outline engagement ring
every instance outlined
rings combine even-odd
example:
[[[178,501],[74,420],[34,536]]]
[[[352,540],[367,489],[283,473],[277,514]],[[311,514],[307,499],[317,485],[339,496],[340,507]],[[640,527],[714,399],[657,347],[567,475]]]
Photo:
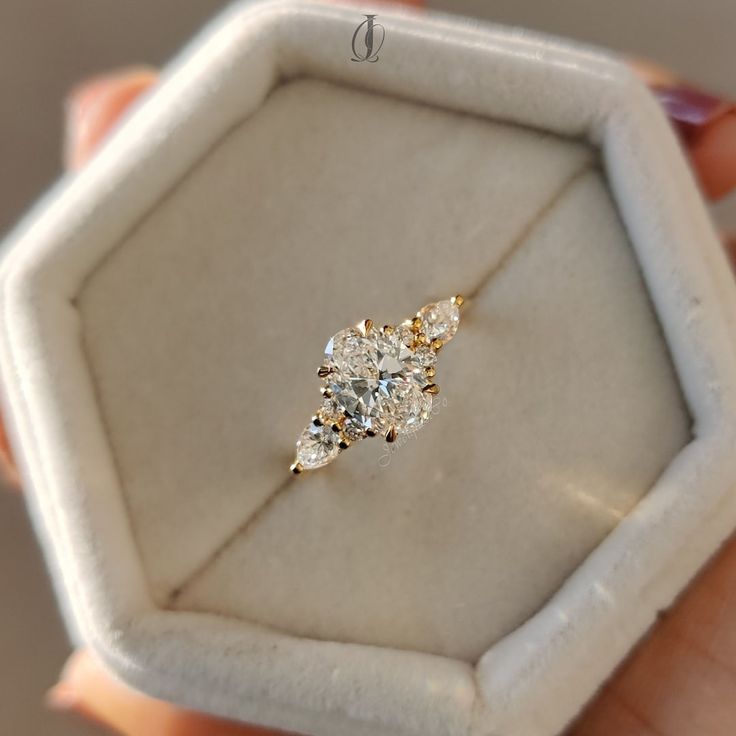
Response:
[[[322,381],[323,403],[296,443],[296,457],[291,467],[293,473],[320,468],[330,463],[343,451],[366,437],[383,436],[387,442],[394,442],[400,434],[415,432],[426,423],[431,415],[433,397],[439,393],[439,387],[434,381],[438,351],[457,333],[463,297],[459,296],[427,305],[418,311],[416,316],[397,325],[386,325],[378,329],[369,318],[336,334],[327,343],[324,362],[317,372]]]

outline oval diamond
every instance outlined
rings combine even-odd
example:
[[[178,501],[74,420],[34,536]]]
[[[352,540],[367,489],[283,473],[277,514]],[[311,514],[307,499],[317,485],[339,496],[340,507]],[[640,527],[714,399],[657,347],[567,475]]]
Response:
[[[426,400],[422,398],[421,388],[426,384],[426,355],[420,355],[407,345],[399,332],[370,331],[366,336],[358,333],[359,339],[349,331],[341,331],[327,345],[327,356],[335,370],[325,379],[333,400],[351,424],[365,431],[382,433],[392,426],[399,427],[416,426],[424,422]]]
[[[347,328],[335,334],[326,345],[325,352],[325,363],[335,371],[346,376],[366,376],[371,375],[376,372],[368,348],[365,342],[366,338],[355,328]]]

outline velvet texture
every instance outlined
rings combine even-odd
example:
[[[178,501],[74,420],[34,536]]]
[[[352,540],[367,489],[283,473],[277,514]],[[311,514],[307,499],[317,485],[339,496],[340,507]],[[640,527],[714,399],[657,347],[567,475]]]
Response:
[[[734,298],[726,286],[727,267],[674,139],[649,94],[617,62],[585,49],[530,35],[378,9],[388,37],[377,64],[350,63],[350,41],[360,11],[308,1],[237,6],[172,67],[160,89],[143,104],[86,171],[66,184],[19,229],[2,270],[2,368],[13,435],[44,541],[74,627],[122,678],[149,693],[227,716],[315,734],[487,734],[551,736],[565,724],[729,531],[736,516],[733,494]],[[424,303],[458,292],[473,293],[460,334],[441,354],[437,375],[447,401],[419,436],[384,460],[378,440],[355,447],[332,468],[282,487],[294,438],[319,402],[315,370],[329,334],[367,315],[382,323],[402,319]]]

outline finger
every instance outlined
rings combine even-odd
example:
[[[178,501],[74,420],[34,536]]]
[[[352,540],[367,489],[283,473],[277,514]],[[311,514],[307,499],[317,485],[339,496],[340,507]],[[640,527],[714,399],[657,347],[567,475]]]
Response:
[[[719,199],[727,195],[736,188],[736,111],[731,111],[712,123],[692,140],[689,146],[691,158],[695,168],[699,172],[701,183],[706,194],[713,199]]]
[[[701,90],[686,83],[664,68],[637,59],[630,63],[639,77],[646,82],[660,102],[679,132],[705,195],[711,199],[720,199],[736,189],[736,104]]]
[[[736,234],[730,233],[725,235],[723,239],[727,254],[729,256],[731,264],[736,274]]]
[[[634,653],[572,730],[568,736],[692,736],[698,734],[713,736],[732,736],[736,722],[736,536],[724,548],[714,561],[687,592],[674,610],[666,615],[650,636]]]
[[[0,476],[2,479],[2,487],[8,491],[17,492],[21,492],[21,485],[16,463],[13,456],[4,423],[0,415]]]
[[[63,672],[61,681],[47,696],[48,705],[55,710],[76,713],[105,726],[124,736],[277,736],[277,732],[208,716],[203,714],[181,710],[168,703],[145,696],[129,688],[111,677],[88,650],[79,650],[71,656]]]
[[[712,199],[718,199],[726,195],[736,187],[736,106],[722,98],[706,93],[681,82],[671,86],[653,86],[652,90],[678,128],[695,170],[698,174],[705,194]]]
[[[66,106],[66,128],[64,146],[64,163],[69,170],[78,170],[90,157],[127,108],[156,82],[157,76],[153,70],[146,68],[131,68],[96,77],[81,84],[70,93]]]

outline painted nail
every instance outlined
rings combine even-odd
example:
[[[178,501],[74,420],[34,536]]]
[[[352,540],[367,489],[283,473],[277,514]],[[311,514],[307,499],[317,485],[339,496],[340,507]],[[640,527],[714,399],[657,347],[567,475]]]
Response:
[[[673,85],[653,86],[652,91],[664,108],[670,118],[677,126],[685,137],[689,137],[701,129],[709,125],[723,115],[734,109],[734,105],[727,100],[682,83]]]

